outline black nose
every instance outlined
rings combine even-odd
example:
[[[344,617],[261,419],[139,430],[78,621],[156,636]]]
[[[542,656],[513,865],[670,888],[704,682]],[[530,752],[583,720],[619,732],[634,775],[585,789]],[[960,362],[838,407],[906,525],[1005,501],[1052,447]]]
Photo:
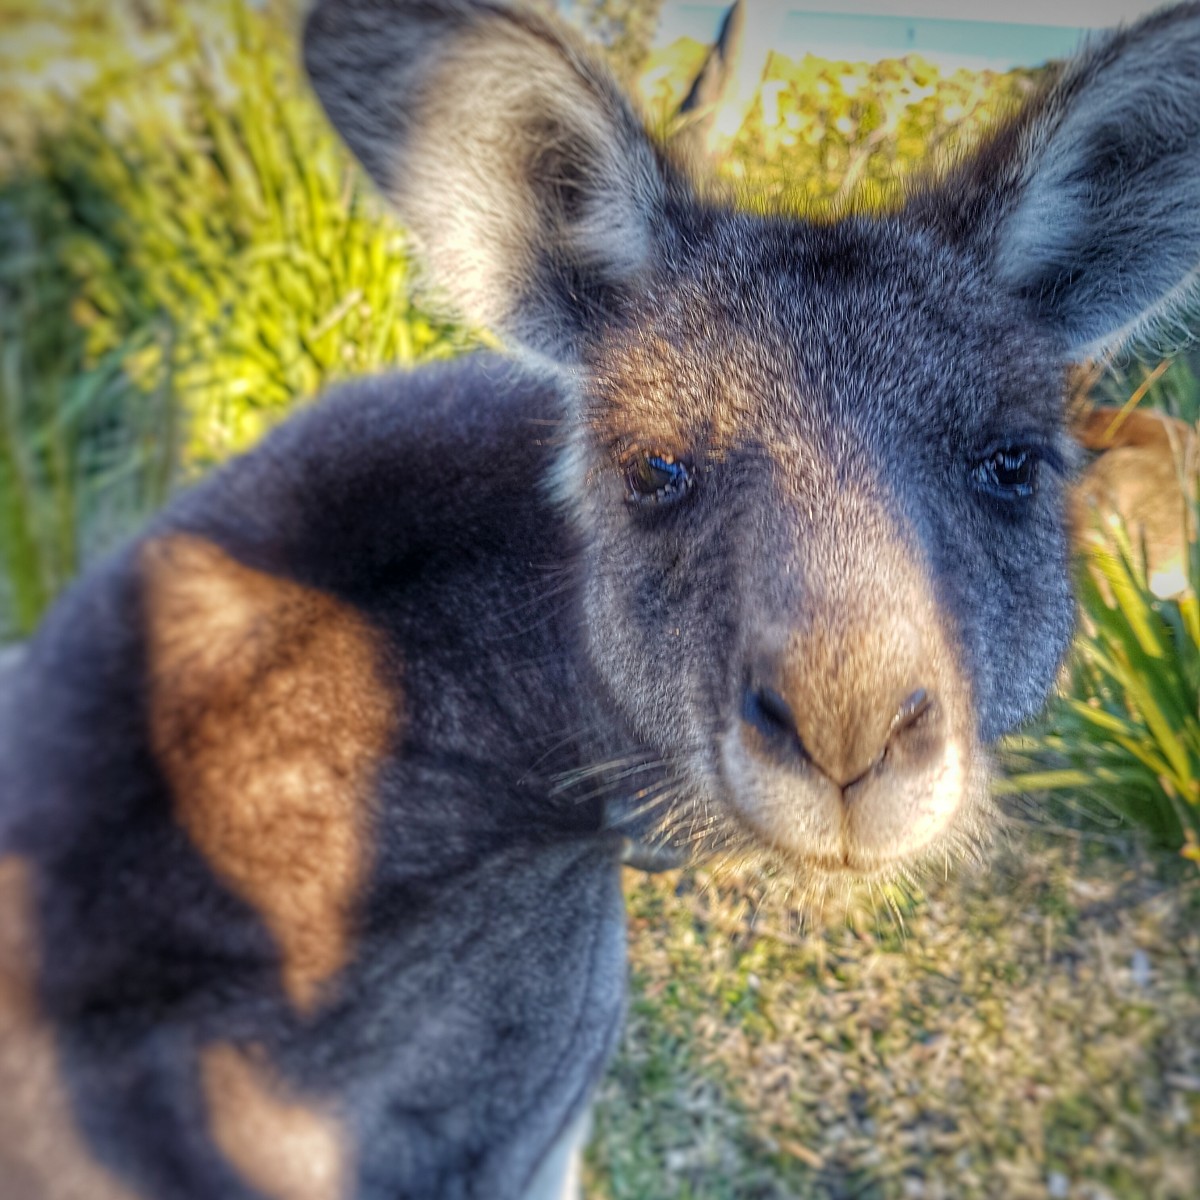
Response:
[[[884,702],[858,704],[849,713],[821,704],[813,711],[800,712],[780,691],[771,686],[750,684],[743,692],[742,720],[752,732],[747,740],[753,752],[779,766],[813,765],[841,788],[849,787],[874,769],[887,755],[907,762],[940,748],[943,740],[941,714],[936,698],[926,688],[915,688],[897,705]],[[819,688],[808,688],[808,697],[819,695]]]

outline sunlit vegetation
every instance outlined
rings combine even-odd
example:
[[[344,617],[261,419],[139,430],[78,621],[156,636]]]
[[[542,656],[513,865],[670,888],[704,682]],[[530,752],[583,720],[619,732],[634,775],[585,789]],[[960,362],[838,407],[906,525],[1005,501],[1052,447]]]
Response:
[[[248,446],[289,410],[338,377],[453,354],[473,340],[452,321],[415,301],[405,237],[336,141],[299,76],[280,18],[235,3],[221,22],[194,23],[189,14],[167,6],[141,39],[148,61],[131,62],[126,24],[110,22],[111,64],[105,58],[94,12],[70,27],[75,39],[70,96],[45,95],[0,126],[5,148],[0,186],[0,398],[0,518],[4,526],[0,629],[28,633],[47,603],[86,558],[160,504],[172,484]],[[44,84],[62,77],[35,53]]]
[[[1177,457],[1178,489],[1160,500],[1177,511],[1182,543],[1188,548],[1178,576],[1165,588],[1148,570],[1146,546],[1119,519],[1107,518],[1076,575],[1082,618],[1068,679],[1034,730],[1009,742],[1003,791],[1051,793],[1082,809],[1143,829],[1159,846],[1174,847],[1200,865],[1200,600],[1200,546],[1197,542],[1197,465],[1180,446]],[[1108,382],[1109,398],[1120,398],[1122,382],[1134,400],[1144,391],[1163,409],[1194,426],[1200,411],[1200,383],[1184,359],[1135,372],[1145,377],[1140,387],[1127,378]]]
[[[718,174],[754,203],[820,214],[853,207],[879,210],[899,203],[907,178],[968,148],[981,133],[1014,108],[1035,85],[1039,72],[1022,70],[1005,73],[957,71],[950,74],[916,56],[873,63],[834,62],[809,55],[797,61],[775,54],[768,59],[757,98],[727,156],[716,167]],[[651,57],[640,80],[650,119],[669,133],[673,117],[705,55],[706,47],[685,39]]]

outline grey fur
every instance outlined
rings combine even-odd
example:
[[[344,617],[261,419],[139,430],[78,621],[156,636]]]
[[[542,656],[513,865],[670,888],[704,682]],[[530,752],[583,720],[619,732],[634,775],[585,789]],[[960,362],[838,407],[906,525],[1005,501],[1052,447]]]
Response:
[[[22,645],[17,643],[0,646],[0,680],[15,671],[24,653]]]
[[[509,1200],[552,1185],[547,1173],[615,1043],[623,1009],[624,931],[618,868],[622,838],[603,830],[596,788],[559,788],[562,773],[633,747],[598,705],[600,693],[578,646],[577,599],[561,572],[574,546],[531,482],[549,468],[543,438],[560,400],[544,379],[491,355],[405,377],[361,380],[328,397],[169,506],[140,536],[69,589],[0,682],[0,1076],[23,1084],[0,1092],[0,1195],[28,1200],[91,1200],[94,1191],[72,1186],[73,1159],[54,1150],[28,1165],[8,1130],[62,1126],[62,1096],[76,1116],[75,1138],[139,1200],[259,1200],[266,1195],[330,1198],[327,1170],[303,1186],[245,1178],[212,1137],[201,1063],[212,1046],[246,1047],[292,1104],[334,1117],[342,1195],[373,1200]],[[303,1011],[280,988],[280,949],[256,910],[184,834],[148,728],[158,692],[173,683],[155,663],[146,552],[183,537],[214,546],[267,584],[314,589],[368,623],[379,685],[401,716],[395,741],[381,750],[364,807],[370,854],[354,900],[352,954]],[[4,887],[15,860],[36,882],[37,1006],[38,1025],[55,1031],[57,1071],[47,1072],[18,1006],[24,958],[11,962],[13,898]],[[213,611],[215,633],[250,616],[229,656],[259,655],[274,634],[249,597]],[[268,744],[221,768],[234,806],[272,752]],[[303,665],[310,649],[284,640],[259,668],[263,687]],[[286,726],[305,730],[313,708],[275,688]],[[328,867],[324,838],[288,866],[317,879]],[[204,640],[189,655],[184,675],[206,669]],[[293,1130],[288,1155],[309,1149]],[[260,832],[266,849],[280,825]]]
[[[1193,286],[1200,257],[1200,69],[1200,4],[1184,4],[1097,41],[966,163],[922,187],[897,216],[827,225],[749,217],[701,200],[639,130],[627,104],[582,48],[540,17],[502,3],[327,0],[310,17],[305,62],[332,119],[426,246],[434,274],[469,314],[566,368],[567,436],[550,485],[588,547],[584,586],[592,655],[617,704],[671,770],[676,809],[668,825],[709,830],[717,842],[746,831],[804,859],[837,859],[846,821],[826,782],[868,761],[902,694],[936,691],[940,758],[906,774],[893,754],[879,784],[925,812],[937,787],[950,787],[964,802],[929,849],[972,840],[980,825],[986,744],[1033,713],[1053,678],[1072,626],[1063,507],[1074,455],[1061,421],[1066,366],[1171,313]],[[799,774],[748,766],[736,716],[746,676],[764,679],[760,695],[787,693],[807,765]],[[629,519],[621,473],[632,456],[663,450],[696,463],[695,495],[654,525]],[[981,496],[973,481],[996,450],[1026,449],[1040,460],[1036,493],[1018,504]],[[872,827],[894,821],[885,798],[853,806]]]

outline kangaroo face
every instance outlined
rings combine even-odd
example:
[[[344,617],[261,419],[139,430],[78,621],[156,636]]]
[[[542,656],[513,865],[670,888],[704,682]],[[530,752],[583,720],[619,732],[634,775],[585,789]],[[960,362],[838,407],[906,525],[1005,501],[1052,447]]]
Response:
[[[915,231],[866,223],[818,229],[733,216],[703,229],[700,252],[681,261],[587,351],[580,419],[556,477],[587,545],[586,625],[592,654],[631,724],[683,777],[692,808],[667,820],[677,838],[715,835],[714,818],[812,866],[863,873],[968,835],[976,828],[985,779],[980,747],[1037,709],[1053,678],[1073,625],[1062,509],[1069,458],[1054,397],[1062,390],[1053,347],[956,258]]]
[[[969,159],[917,191],[899,214],[827,224],[751,217],[698,198],[678,168],[649,139],[611,77],[576,42],[540,16],[500,2],[325,0],[310,18],[305,41],[309,72],[331,118],[420,239],[434,273],[470,317],[563,369],[563,447],[550,485],[581,535],[585,644],[623,727],[634,729],[666,780],[633,795],[629,811],[652,814],[659,836],[678,844],[764,843],[809,870],[869,873],[965,840],[980,826],[989,743],[1035,711],[1053,681],[1071,629],[1064,485],[1073,461],[1061,423],[1067,365],[1117,346],[1194,294],[1200,257],[1200,4],[1183,4],[1097,42]]]

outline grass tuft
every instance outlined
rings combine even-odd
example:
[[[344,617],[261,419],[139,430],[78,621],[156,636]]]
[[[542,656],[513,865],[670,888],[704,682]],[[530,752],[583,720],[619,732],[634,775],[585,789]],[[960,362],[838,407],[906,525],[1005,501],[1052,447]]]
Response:
[[[32,135],[0,127],[0,164],[0,457],[0,639],[24,635],[79,567],[161,505],[172,486],[254,443],[274,423],[336,379],[458,353],[474,340],[449,318],[417,302],[405,233],[386,212],[326,123],[302,78],[276,15],[233,0],[222,19],[165,5],[155,16],[155,55],[135,72],[114,46],[115,68],[101,70],[71,98],[41,104]]]
[[[1175,849],[1200,866],[1200,545],[1197,541],[1198,505],[1194,464],[1179,463],[1181,543],[1187,542],[1186,585],[1174,598],[1157,595],[1148,573],[1146,550],[1117,518],[1106,520],[1079,564],[1076,589],[1083,615],[1066,681],[1033,732],[1008,742],[1005,758],[1009,774],[997,791],[1068,795],[1079,805],[1143,831],[1159,846]],[[1200,384],[1185,360],[1147,372],[1130,396],[1192,423],[1200,413]],[[1104,384],[1111,392],[1133,382],[1127,377]]]

